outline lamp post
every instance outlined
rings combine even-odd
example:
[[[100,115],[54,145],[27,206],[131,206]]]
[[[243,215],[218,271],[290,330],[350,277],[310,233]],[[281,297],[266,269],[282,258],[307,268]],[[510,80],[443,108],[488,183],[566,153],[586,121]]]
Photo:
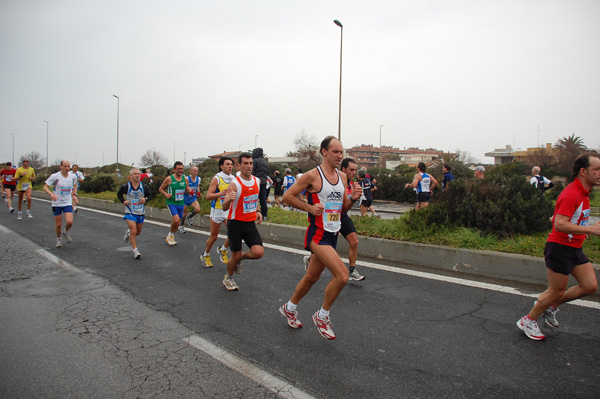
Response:
[[[49,142],[49,122],[45,120],[44,121],[47,125],[47,138],[46,155],[46,169],[48,169],[49,165],[49,154],[48,150]]]
[[[343,31],[343,26],[341,22],[337,20],[332,21],[338,26],[340,27],[340,32],[341,36],[340,43],[340,74],[339,97],[339,106],[338,129],[338,140],[341,141],[341,102],[342,96],[341,98],[342,92],[342,65]]]
[[[15,138],[14,133],[10,133],[12,136],[12,160],[13,168],[15,163],[14,156],[14,140]]]
[[[174,156],[173,163],[177,162],[176,161],[176,142],[173,143],[174,147]]]
[[[258,135],[255,135],[255,144],[254,148],[257,148],[257,139]]]
[[[120,104],[120,100],[119,96],[115,95],[112,96],[116,98],[117,98],[118,102],[117,117],[117,133],[116,152],[116,169],[119,169],[118,165],[119,163],[119,118]]]
[[[382,146],[382,138],[381,140],[382,136],[382,129],[383,125],[380,125],[380,149]]]

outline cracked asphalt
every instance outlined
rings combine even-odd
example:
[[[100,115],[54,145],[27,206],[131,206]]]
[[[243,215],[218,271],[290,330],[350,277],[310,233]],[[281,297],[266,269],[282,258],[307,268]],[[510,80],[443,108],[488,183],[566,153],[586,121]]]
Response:
[[[241,291],[228,293],[221,284],[224,268],[217,259],[212,270],[201,267],[198,260],[207,236],[189,233],[175,236],[179,244],[171,249],[164,241],[168,228],[147,222],[138,244],[144,257],[135,261],[122,239],[123,219],[83,209],[76,216],[72,243],[55,250],[52,235],[53,222],[48,203],[34,201],[34,219],[17,222],[16,216],[0,211],[0,331],[0,398],[269,398],[306,393],[316,398],[491,397],[598,397],[600,390],[600,310],[566,304],[559,314],[560,330],[542,327],[548,338],[541,342],[530,341],[514,326],[517,319],[531,307],[532,298],[362,267],[366,281],[348,283],[332,309],[332,322],[338,338],[334,343],[320,338],[309,317],[319,307],[328,275],[324,275],[298,307],[304,328],[292,331],[276,310],[290,295],[303,272],[302,254],[267,247],[263,260],[244,264],[243,274],[236,278]],[[188,343],[196,336],[289,385],[278,394]],[[63,262],[61,267],[43,254],[53,254]]]

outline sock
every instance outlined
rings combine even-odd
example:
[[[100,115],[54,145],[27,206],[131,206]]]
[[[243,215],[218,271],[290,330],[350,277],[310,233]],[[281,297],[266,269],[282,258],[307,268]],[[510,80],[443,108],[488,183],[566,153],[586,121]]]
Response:
[[[319,318],[323,319],[327,317],[329,317],[329,313],[331,312],[324,310],[322,307],[319,311],[318,316]]]
[[[228,279],[233,279],[233,275],[231,275],[231,276],[227,274],[226,277]]]
[[[290,299],[286,305],[286,309],[291,312],[295,311],[297,307],[297,304],[293,304]]]
[[[355,267],[351,266],[349,268],[349,273],[353,273],[355,269]]]
[[[204,251],[203,256],[209,256],[209,254],[205,252]]]
[[[194,209],[188,216],[189,219],[190,217],[190,219],[194,217],[197,213]]]

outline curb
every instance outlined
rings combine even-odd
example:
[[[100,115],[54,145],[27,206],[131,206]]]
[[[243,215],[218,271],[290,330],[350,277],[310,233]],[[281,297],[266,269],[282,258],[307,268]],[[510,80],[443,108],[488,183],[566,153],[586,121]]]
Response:
[[[364,257],[400,263],[404,263],[434,269],[457,272],[475,276],[493,278],[517,282],[547,286],[546,269],[544,259],[526,255],[510,254],[492,251],[464,249],[362,236],[358,236],[360,257]],[[281,225],[266,222],[257,226],[260,233],[264,240],[285,244],[298,247],[304,240],[306,227]],[[124,212],[122,203],[90,198],[79,198],[79,205],[102,210],[119,214]],[[170,222],[171,216],[167,209],[159,209],[151,207],[146,207],[146,217],[153,219]],[[210,224],[208,215],[195,215],[194,220],[194,227],[209,230]],[[348,254],[348,245],[345,240],[339,239],[337,251],[343,254]],[[33,193],[34,197],[47,199],[47,194],[38,191]],[[600,281],[600,265],[593,264],[597,277]],[[570,275],[570,286],[575,280]]]

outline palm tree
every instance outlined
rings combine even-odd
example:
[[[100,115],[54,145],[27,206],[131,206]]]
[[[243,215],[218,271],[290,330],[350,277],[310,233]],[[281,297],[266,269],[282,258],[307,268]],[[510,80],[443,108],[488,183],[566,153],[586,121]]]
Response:
[[[581,137],[577,136],[576,137],[574,133],[570,136],[561,138],[557,142],[554,147],[557,151],[560,164],[560,168],[569,172],[576,158],[581,154],[589,150],[588,149],[587,146],[585,146]]]

